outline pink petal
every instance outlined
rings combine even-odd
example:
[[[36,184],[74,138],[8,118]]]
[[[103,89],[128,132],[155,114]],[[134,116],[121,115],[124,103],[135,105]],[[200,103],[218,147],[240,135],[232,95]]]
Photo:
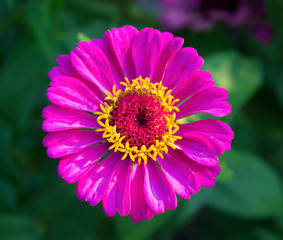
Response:
[[[174,39],[172,34],[167,32],[163,32],[165,33],[162,33],[163,40],[161,49],[162,49],[159,57],[156,63],[153,73],[150,77],[152,83],[160,82],[162,79],[164,75],[166,67],[170,64],[170,60],[171,61],[182,46],[184,41],[184,39],[183,38],[175,37]]]
[[[125,216],[129,214],[131,206],[130,201],[130,178],[132,161],[127,158],[124,160],[118,160],[118,163],[113,172],[112,178],[109,183],[105,193],[102,199],[102,204],[105,212],[108,217],[114,217],[118,209],[121,216]]]
[[[211,166],[206,166],[199,164],[188,157],[180,150],[173,150],[169,149],[169,154],[175,162],[176,160],[177,159],[188,167],[192,173],[193,174],[195,174],[199,181],[200,185],[208,188],[214,186],[216,179],[215,179],[219,174],[221,169],[220,169],[219,165]]]
[[[162,165],[163,170],[166,174],[167,178],[169,175],[177,184],[175,185],[178,190],[184,188],[189,182],[189,186],[187,186],[192,194],[200,190],[200,186],[209,187],[214,186],[216,180],[215,178],[219,175],[220,171],[219,165],[211,166],[207,166],[201,165],[191,159],[185,155],[182,151],[177,149],[175,150],[170,149],[168,153],[170,156],[169,160],[166,155],[166,159],[162,160]],[[173,166],[177,167],[181,170],[176,175],[175,170]],[[180,173],[185,177],[182,179],[178,178]],[[182,197],[184,196],[178,194]]]
[[[136,77],[142,76],[143,78],[148,77],[150,77],[153,72],[155,68],[156,63],[160,54],[162,39],[162,34],[157,30],[152,29],[148,28],[144,28],[137,34],[133,42],[132,47],[132,52],[133,60],[135,65],[136,73]]]
[[[157,214],[163,213],[165,209],[171,210],[175,209],[177,205],[177,201],[176,196],[170,184],[162,171],[158,166],[153,160],[149,160],[144,167],[144,189],[146,202],[154,213]]]
[[[106,159],[99,163],[94,166],[90,171],[80,178],[77,184],[77,195],[80,200],[88,201],[91,206],[98,204],[101,200],[105,192],[113,174],[112,173],[119,161],[121,161],[121,156],[118,154],[112,151]]]
[[[231,146],[231,140],[233,137],[233,132],[228,125],[217,120],[208,119],[206,120],[202,120],[195,122],[187,124],[181,124],[178,133],[182,138],[181,140],[178,140],[177,144],[184,152],[188,157],[201,164],[209,166],[218,164],[218,157],[215,155],[221,155],[225,151],[229,150]]]
[[[197,71],[192,75],[185,80],[180,84],[179,83],[173,92],[173,96],[177,99],[179,99],[182,101],[195,94],[210,87],[214,85],[216,83],[211,80],[212,76],[209,72],[205,71]]]
[[[201,112],[206,113],[212,114],[213,116],[220,117],[224,116],[230,113],[231,111],[231,107],[229,103],[227,101],[228,97],[227,92],[225,89],[213,86],[206,89],[196,94],[189,99],[180,106],[179,107],[180,111],[176,114],[177,118],[181,118]]]
[[[163,84],[170,89],[174,89],[177,85],[183,82],[202,67],[204,61],[203,60],[200,56],[198,56],[197,52],[194,48],[188,47],[181,49],[175,56],[171,62],[166,69],[163,81]]]
[[[68,76],[73,77],[78,79],[81,77],[76,71],[71,63],[69,55],[60,55],[56,61],[58,65],[58,67],[54,67],[48,74],[48,75],[51,80],[55,77],[60,76]]]
[[[190,198],[191,194],[193,194],[199,191],[200,189],[200,184],[198,179],[196,176],[189,167],[177,158],[173,159],[168,155],[166,155],[164,159],[158,158],[158,160],[157,160],[171,185],[173,189],[176,193],[177,194],[183,198],[186,199]]]
[[[131,208],[130,213],[129,215],[134,222],[139,222],[146,219],[150,219],[153,217],[153,213],[150,209],[148,205],[145,200],[144,187],[144,165],[142,165],[138,166],[138,164],[136,160],[133,164],[131,175],[130,186]]]
[[[226,151],[230,150],[231,146],[231,141],[234,137],[234,133],[229,125],[221,121],[212,119],[204,119],[206,120],[201,120],[185,124],[180,125],[180,128],[178,132],[182,134],[186,134],[188,132],[196,132],[205,133],[205,134],[210,136],[211,139],[215,139],[215,138],[221,141],[222,145],[223,145],[224,151]]]
[[[43,145],[48,148],[47,151],[47,155],[51,158],[59,158],[65,156],[69,154],[75,153],[93,144],[103,141],[102,134],[98,132],[87,130],[75,129],[70,130],[60,131],[48,133],[43,140]]]
[[[77,48],[71,51],[71,60],[72,64],[78,73],[82,76],[90,81],[95,83],[99,88],[103,90],[112,91],[112,87],[114,83],[112,72],[108,59],[100,48],[94,44],[90,42],[80,42]]]
[[[59,177],[63,178],[68,184],[74,183],[76,182],[95,165],[102,156],[107,152],[109,145],[108,143],[104,143],[97,145],[88,147],[76,153],[63,157],[59,162],[57,170],[58,172]]]
[[[214,165],[218,164],[218,157],[215,155],[219,155],[222,154],[223,150],[221,147],[220,143],[217,143],[217,141],[210,141],[210,139],[204,134],[190,133],[192,134],[186,134],[182,139],[178,141],[178,146],[183,150],[185,154],[195,161],[201,164],[206,165]]]
[[[120,82],[124,81],[124,77],[125,77],[123,72],[121,62],[117,53],[115,46],[114,40],[110,31],[107,31],[104,35],[103,40],[97,39],[92,40],[92,43],[95,44],[101,48],[108,60],[113,74],[113,75],[114,82],[119,90],[120,87]]]
[[[136,78],[136,73],[134,64],[132,56],[132,43],[135,37],[138,33],[138,30],[131,26],[125,26],[121,28],[114,28],[111,30],[112,42],[115,48],[117,56],[118,56],[119,64],[121,65],[125,75],[130,80]]]
[[[63,76],[59,76],[54,78],[54,80],[49,84],[53,87],[48,89],[47,94],[48,99],[53,103],[63,107],[71,108],[73,109],[87,111],[92,113],[100,109],[99,105],[102,103],[91,90],[80,81],[74,78]]]
[[[42,128],[45,131],[49,132],[65,130],[77,128],[89,128],[94,129],[101,128],[101,127],[97,122],[97,117],[91,114],[79,110],[75,110],[55,105],[50,105],[43,109],[42,116],[45,120],[46,119],[43,123]]]
[[[58,67],[54,67],[48,74],[49,77],[52,81],[55,77],[60,76],[67,76],[75,78],[79,80],[89,88],[102,102],[104,100],[105,96],[103,93],[96,84],[84,78],[76,71],[71,62],[70,57],[69,55],[60,55],[57,60]]]

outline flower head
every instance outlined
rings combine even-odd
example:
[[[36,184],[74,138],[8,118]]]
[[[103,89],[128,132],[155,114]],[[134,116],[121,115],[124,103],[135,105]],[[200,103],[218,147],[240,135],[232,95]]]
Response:
[[[212,0],[208,1],[202,0],[159,0],[163,10],[160,15],[160,22],[166,29],[173,30],[180,30],[185,28],[189,28],[196,31],[208,30],[214,27],[216,21],[221,21],[231,28],[244,27],[251,31],[258,40],[263,43],[266,43],[270,41],[273,35],[271,26],[267,19],[263,0]]]
[[[180,119],[201,112],[220,117],[227,115],[231,111],[226,90],[215,86],[210,73],[200,70],[203,60],[192,47],[182,48],[183,40],[167,32],[162,33],[157,30],[146,28],[139,31],[129,25],[107,31],[102,40],[96,38],[90,42],[82,42],[68,55],[61,55],[57,61],[58,66],[53,68],[49,74],[51,81],[47,94],[48,98],[53,104],[43,109],[43,129],[49,133],[42,141],[50,158],[61,158],[58,167],[58,174],[68,183],[77,183],[77,195],[80,200],[88,201],[90,205],[97,205],[101,200],[106,215],[112,217],[118,211],[121,216],[129,215],[136,222],[146,219],[151,219],[153,215],[163,213],[165,209],[174,210],[177,205],[176,194],[186,199],[199,190],[201,186],[212,187],[220,171],[217,156],[230,149],[233,132],[227,124],[217,120],[209,119],[183,124]]]

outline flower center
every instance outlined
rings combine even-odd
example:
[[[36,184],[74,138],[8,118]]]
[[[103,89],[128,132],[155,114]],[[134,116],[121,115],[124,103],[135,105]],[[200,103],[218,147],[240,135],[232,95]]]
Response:
[[[123,92],[120,90],[116,91],[116,87],[114,84],[112,93],[106,91],[107,95],[105,104],[100,106],[102,111],[94,113],[98,115],[97,122],[104,128],[95,130],[103,132],[103,138],[106,138],[108,142],[112,144],[109,149],[114,149],[114,151],[123,154],[122,160],[129,156],[134,162],[137,158],[140,163],[143,158],[145,165],[149,156],[155,161],[157,155],[163,158],[163,153],[168,153],[168,146],[175,149],[174,142],[182,137],[173,135],[178,131],[180,122],[175,121],[176,116],[175,112],[180,110],[174,104],[179,101],[178,99],[172,100],[175,98],[170,94],[171,90],[166,91],[166,87],[162,86],[162,82],[151,84],[149,78],[143,79],[141,77],[133,80],[131,84],[128,79],[120,83],[126,87]]]
[[[154,145],[156,140],[162,140],[162,136],[167,133],[167,122],[165,118],[168,114],[168,111],[164,111],[163,107],[158,100],[154,99],[154,97],[143,93],[141,94],[136,92],[132,93],[127,93],[123,96],[120,97],[116,107],[112,110],[112,119],[109,124],[113,126],[116,125],[117,127],[117,131],[125,137],[124,141],[129,142],[129,146],[132,147],[136,146],[140,148],[144,145],[148,148],[152,145]]]

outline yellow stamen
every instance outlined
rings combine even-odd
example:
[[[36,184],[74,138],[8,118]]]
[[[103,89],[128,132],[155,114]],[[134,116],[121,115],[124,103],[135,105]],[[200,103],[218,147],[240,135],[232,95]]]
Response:
[[[143,159],[145,165],[150,157],[155,161],[157,155],[163,158],[163,154],[168,152],[168,146],[174,149],[179,147],[174,142],[183,137],[173,135],[178,131],[181,121],[176,121],[176,113],[171,111],[179,111],[178,107],[174,105],[180,100],[174,98],[171,94],[172,90],[167,90],[167,87],[162,86],[162,82],[156,83],[150,83],[150,79],[140,77],[135,79],[130,83],[129,79],[125,78],[125,82],[119,83],[125,87],[124,91],[120,90],[116,91],[116,85],[113,86],[112,92],[104,91],[107,95],[104,100],[108,101],[104,105],[100,104],[101,112],[95,112],[94,114],[98,115],[97,122],[102,128],[95,130],[98,132],[103,132],[102,137],[107,139],[108,142],[112,144],[109,149],[122,154],[121,161],[128,157],[133,161],[138,160],[138,164],[140,165]],[[132,94],[136,92],[139,94],[146,94],[151,96],[163,106],[164,111],[169,112],[165,117],[167,123],[166,127],[167,131],[159,141],[160,136],[156,136],[155,144],[153,144],[147,148],[144,144],[139,148],[136,146],[131,147],[129,141],[125,142],[125,136],[120,134],[117,125],[110,125],[110,121],[112,120],[112,111],[116,108],[120,97],[128,94]]]
[[[122,142],[125,137],[125,136],[120,137],[120,133],[119,133],[115,135],[115,141],[114,139],[110,141],[109,140],[108,138],[108,140],[109,142],[114,143],[113,145],[109,147],[109,149],[113,149],[114,147],[114,151],[117,152],[119,148],[124,148],[124,146]]]

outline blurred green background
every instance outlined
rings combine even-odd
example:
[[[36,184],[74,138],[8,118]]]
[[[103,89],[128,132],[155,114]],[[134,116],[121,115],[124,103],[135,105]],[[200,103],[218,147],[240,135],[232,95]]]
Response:
[[[90,38],[102,38],[104,32],[109,29],[129,24],[139,29],[146,27],[160,28],[157,18],[159,8],[156,1],[138,1],[122,0],[118,1],[64,0],[37,1],[33,0],[0,0],[0,7],[0,240],[9,240],[66,239],[70,240],[121,239],[129,240],[154,239],[241,239],[278,240],[283,239],[282,189],[283,183],[283,18],[283,0],[266,0],[267,15],[273,25],[274,37],[268,45],[261,45],[245,28],[232,31],[219,24],[211,31],[199,33],[186,30],[173,33],[185,38],[185,46],[193,46],[205,60],[204,68],[212,73],[218,86],[227,87],[233,111],[231,115],[223,119],[231,125],[235,133],[232,149],[219,158],[222,170],[214,188],[208,189],[203,188],[189,200],[178,199],[178,208],[173,211],[167,211],[149,221],[134,223],[127,217],[106,218],[100,204],[94,208],[78,200],[75,193],[75,184],[69,186],[57,176],[57,160],[49,159],[42,144],[42,139],[46,134],[41,129],[41,110],[49,103],[46,97],[46,90],[49,84],[47,74],[56,64],[55,60],[61,54],[68,54],[80,41]]]

